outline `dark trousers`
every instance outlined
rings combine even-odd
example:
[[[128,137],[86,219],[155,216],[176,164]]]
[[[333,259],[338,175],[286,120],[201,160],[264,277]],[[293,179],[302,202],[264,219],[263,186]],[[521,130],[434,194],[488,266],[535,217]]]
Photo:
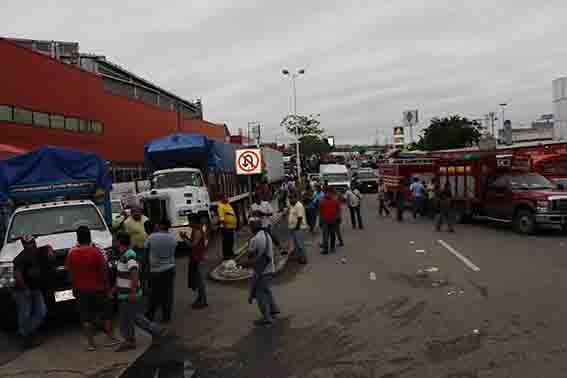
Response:
[[[306,213],[306,220],[310,230],[310,232],[314,232],[316,224],[317,218],[317,209],[313,208],[307,208],[305,209]]]
[[[405,205],[404,201],[398,199],[397,204],[397,220],[402,223],[404,216]]]
[[[412,201],[413,213],[414,219],[416,219],[418,214],[421,216],[425,215],[424,214],[424,203],[425,199],[422,197],[414,197]]]
[[[162,313],[162,319],[165,323],[171,321],[171,317],[172,313],[174,296],[175,269],[171,269],[163,272],[154,272],[150,273],[150,279],[151,291],[147,316],[149,320],[153,321],[157,310],[161,309]]]
[[[443,206],[440,210],[439,214],[437,215],[436,224],[436,230],[440,231],[443,224],[444,223],[446,223],[449,231],[454,231],[454,220],[452,214],[452,210],[449,208],[443,208]]]
[[[323,225],[323,247],[322,245],[323,252],[329,252],[329,243],[330,245],[330,249],[333,253],[335,250],[336,238],[337,222],[328,223],[330,222],[324,222]]]
[[[207,298],[205,282],[205,275],[203,263],[195,260],[191,259],[189,263],[189,286],[192,290],[197,292],[197,297],[194,303],[207,304]]]
[[[363,225],[362,221],[361,212],[360,206],[352,207],[349,206],[351,221],[353,229],[356,229],[358,225],[358,228],[363,229]]]
[[[279,311],[275,303],[271,287],[272,279],[272,274],[265,274],[258,276],[255,289],[255,295],[258,307],[262,315],[264,320],[271,322],[272,320],[272,314],[279,312]]]
[[[281,245],[281,244],[278,238],[274,235],[273,230],[273,225],[269,225],[265,230],[270,236],[272,238],[272,242],[273,242],[275,246],[279,248]]]
[[[222,244],[223,256],[224,260],[229,260],[235,257],[234,249],[235,237],[235,230],[231,229],[223,228],[222,231]]]
[[[390,212],[387,206],[386,207],[386,202],[384,199],[380,199],[379,202],[379,215],[383,217],[384,213],[388,216],[390,216]]]

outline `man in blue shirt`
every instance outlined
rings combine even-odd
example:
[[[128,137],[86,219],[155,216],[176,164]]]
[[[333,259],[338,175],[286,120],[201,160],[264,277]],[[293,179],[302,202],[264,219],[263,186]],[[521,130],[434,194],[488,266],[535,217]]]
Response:
[[[420,179],[414,176],[413,182],[410,186],[410,190],[412,197],[412,204],[414,216],[416,220],[418,212],[422,217],[423,213],[423,205],[425,198],[426,191],[424,185],[418,180]]]

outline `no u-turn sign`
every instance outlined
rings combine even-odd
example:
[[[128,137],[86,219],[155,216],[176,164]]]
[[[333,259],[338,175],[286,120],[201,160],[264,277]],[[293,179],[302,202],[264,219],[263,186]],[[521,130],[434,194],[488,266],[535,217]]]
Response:
[[[262,174],[262,164],[261,149],[244,149],[242,150],[236,150],[236,166],[237,174],[245,175],[258,174]]]

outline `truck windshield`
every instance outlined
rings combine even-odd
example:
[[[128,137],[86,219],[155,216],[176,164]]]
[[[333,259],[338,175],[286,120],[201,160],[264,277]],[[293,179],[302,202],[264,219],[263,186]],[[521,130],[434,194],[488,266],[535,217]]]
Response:
[[[158,174],[154,175],[153,180],[153,184],[154,188],[158,189],[173,188],[181,188],[187,186],[203,186],[201,175],[197,172],[185,172],[173,172]]]
[[[17,213],[14,217],[9,230],[8,235],[9,242],[15,241],[25,235],[31,235],[38,236],[70,232],[75,232],[79,226],[86,226],[93,230],[107,230],[104,222],[95,206],[86,204],[84,205],[77,205],[60,207],[42,208]]]
[[[348,175],[346,174],[341,174],[338,173],[334,174],[326,174],[323,176],[323,180],[327,180],[329,183],[338,182],[345,182],[349,181]]]
[[[511,176],[509,181],[511,190],[550,190],[554,188],[554,186],[549,180],[542,176],[535,174],[530,175],[525,175]]]
[[[375,173],[371,172],[359,172],[356,177],[359,179],[376,179],[377,177]]]

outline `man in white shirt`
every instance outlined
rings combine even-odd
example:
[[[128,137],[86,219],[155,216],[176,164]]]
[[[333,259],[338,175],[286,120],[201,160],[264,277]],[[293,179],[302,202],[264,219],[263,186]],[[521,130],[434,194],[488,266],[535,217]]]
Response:
[[[346,193],[345,198],[346,196],[346,201],[350,211],[351,221],[353,229],[357,229],[357,224],[360,229],[363,229],[363,226],[361,214],[361,205],[362,199],[361,194],[355,183],[353,183]]]
[[[294,244],[295,252],[301,264],[306,264],[307,262],[305,251],[304,231],[307,227],[305,210],[303,204],[298,199],[298,195],[294,192],[290,197],[290,205],[291,205],[288,217],[288,226],[291,233]]]
[[[254,199],[254,203],[251,205],[250,212],[252,216],[260,219],[262,229],[269,233],[275,246],[278,248],[281,246],[279,241],[274,235],[272,229],[272,223],[273,209],[271,205],[268,201],[263,200],[259,195],[256,195]]]

